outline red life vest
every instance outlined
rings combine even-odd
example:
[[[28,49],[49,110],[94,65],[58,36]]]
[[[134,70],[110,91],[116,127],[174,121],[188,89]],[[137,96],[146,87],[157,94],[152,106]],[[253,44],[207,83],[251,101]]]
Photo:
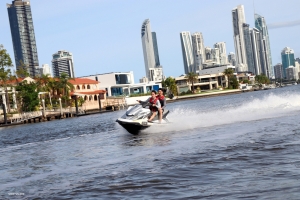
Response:
[[[151,111],[156,112],[154,111],[158,111],[157,107],[156,106],[152,106],[154,103],[155,105],[158,99],[157,98],[153,99],[152,96],[149,101],[151,105],[150,107],[149,107]]]
[[[164,105],[164,103],[165,97],[163,95],[159,96],[161,95],[157,95],[158,100],[160,101],[161,107],[165,106]]]

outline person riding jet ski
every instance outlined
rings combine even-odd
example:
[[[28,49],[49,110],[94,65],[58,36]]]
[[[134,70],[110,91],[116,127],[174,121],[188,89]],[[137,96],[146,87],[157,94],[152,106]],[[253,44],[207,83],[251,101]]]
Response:
[[[151,115],[151,116],[148,121],[148,122],[152,122],[153,118],[157,115],[157,111],[158,112],[160,108],[161,110],[161,105],[159,100],[156,95],[157,94],[155,90],[152,90],[151,93],[151,97],[150,97],[145,101],[136,100],[140,103],[148,103],[152,105],[149,106],[149,110],[150,109],[152,114]],[[161,119],[161,117],[159,118]],[[159,121],[161,122],[161,120]]]
[[[160,88],[158,89],[158,93],[157,97],[161,105],[161,108],[158,109],[159,115],[159,121],[161,124],[164,108],[165,110],[166,104],[166,99],[164,95],[163,96],[164,92],[162,88]]]

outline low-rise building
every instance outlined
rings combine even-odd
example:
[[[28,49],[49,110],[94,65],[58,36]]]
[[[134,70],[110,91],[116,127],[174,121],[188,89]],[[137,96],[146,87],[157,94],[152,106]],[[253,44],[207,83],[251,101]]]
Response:
[[[93,80],[99,81],[99,88],[105,90],[107,96],[129,96],[132,94],[144,94],[148,93],[152,90],[157,90],[161,87],[161,83],[151,82],[138,83],[134,83],[134,75],[132,71],[128,72],[113,72],[109,73],[86,76],[82,77],[83,78],[87,78]]]
[[[212,74],[200,75],[196,78],[198,79],[193,83],[194,87],[194,90],[207,90],[218,89],[220,85],[222,87],[227,87],[227,80],[226,75],[225,77],[223,73],[218,73],[216,74]],[[185,75],[181,75],[183,76],[177,77],[175,79],[175,83],[176,81],[178,93],[186,92],[193,89],[192,87],[192,83],[188,82],[187,77],[186,79]]]

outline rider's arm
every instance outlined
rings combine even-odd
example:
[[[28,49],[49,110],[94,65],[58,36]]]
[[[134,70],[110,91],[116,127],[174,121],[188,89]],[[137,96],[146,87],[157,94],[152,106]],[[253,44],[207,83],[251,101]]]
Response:
[[[161,108],[161,105],[159,101],[157,100],[155,105],[158,109]]]
[[[150,97],[145,101],[138,100],[140,101],[138,102],[142,104],[143,103],[148,103],[149,102],[151,97]]]

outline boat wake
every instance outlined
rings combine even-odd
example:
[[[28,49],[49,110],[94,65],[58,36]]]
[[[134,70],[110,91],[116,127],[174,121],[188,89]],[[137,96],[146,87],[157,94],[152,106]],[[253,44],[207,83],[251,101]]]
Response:
[[[179,106],[175,107],[171,112],[168,119],[172,122],[172,126],[165,126],[160,128],[160,132],[162,131],[166,132],[171,131],[179,131],[183,130],[222,125],[235,123],[240,122],[254,121],[269,118],[273,118],[291,115],[296,112],[300,110],[300,95],[296,94],[285,94],[277,95],[271,93],[267,95],[260,98],[252,98],[247,102],[239,102],[235,103],[233,98],[230,105],[221,105],[212,107],[208,109],[202,108],[183,108]],[[156,131],[152,129],[151,132]]]

